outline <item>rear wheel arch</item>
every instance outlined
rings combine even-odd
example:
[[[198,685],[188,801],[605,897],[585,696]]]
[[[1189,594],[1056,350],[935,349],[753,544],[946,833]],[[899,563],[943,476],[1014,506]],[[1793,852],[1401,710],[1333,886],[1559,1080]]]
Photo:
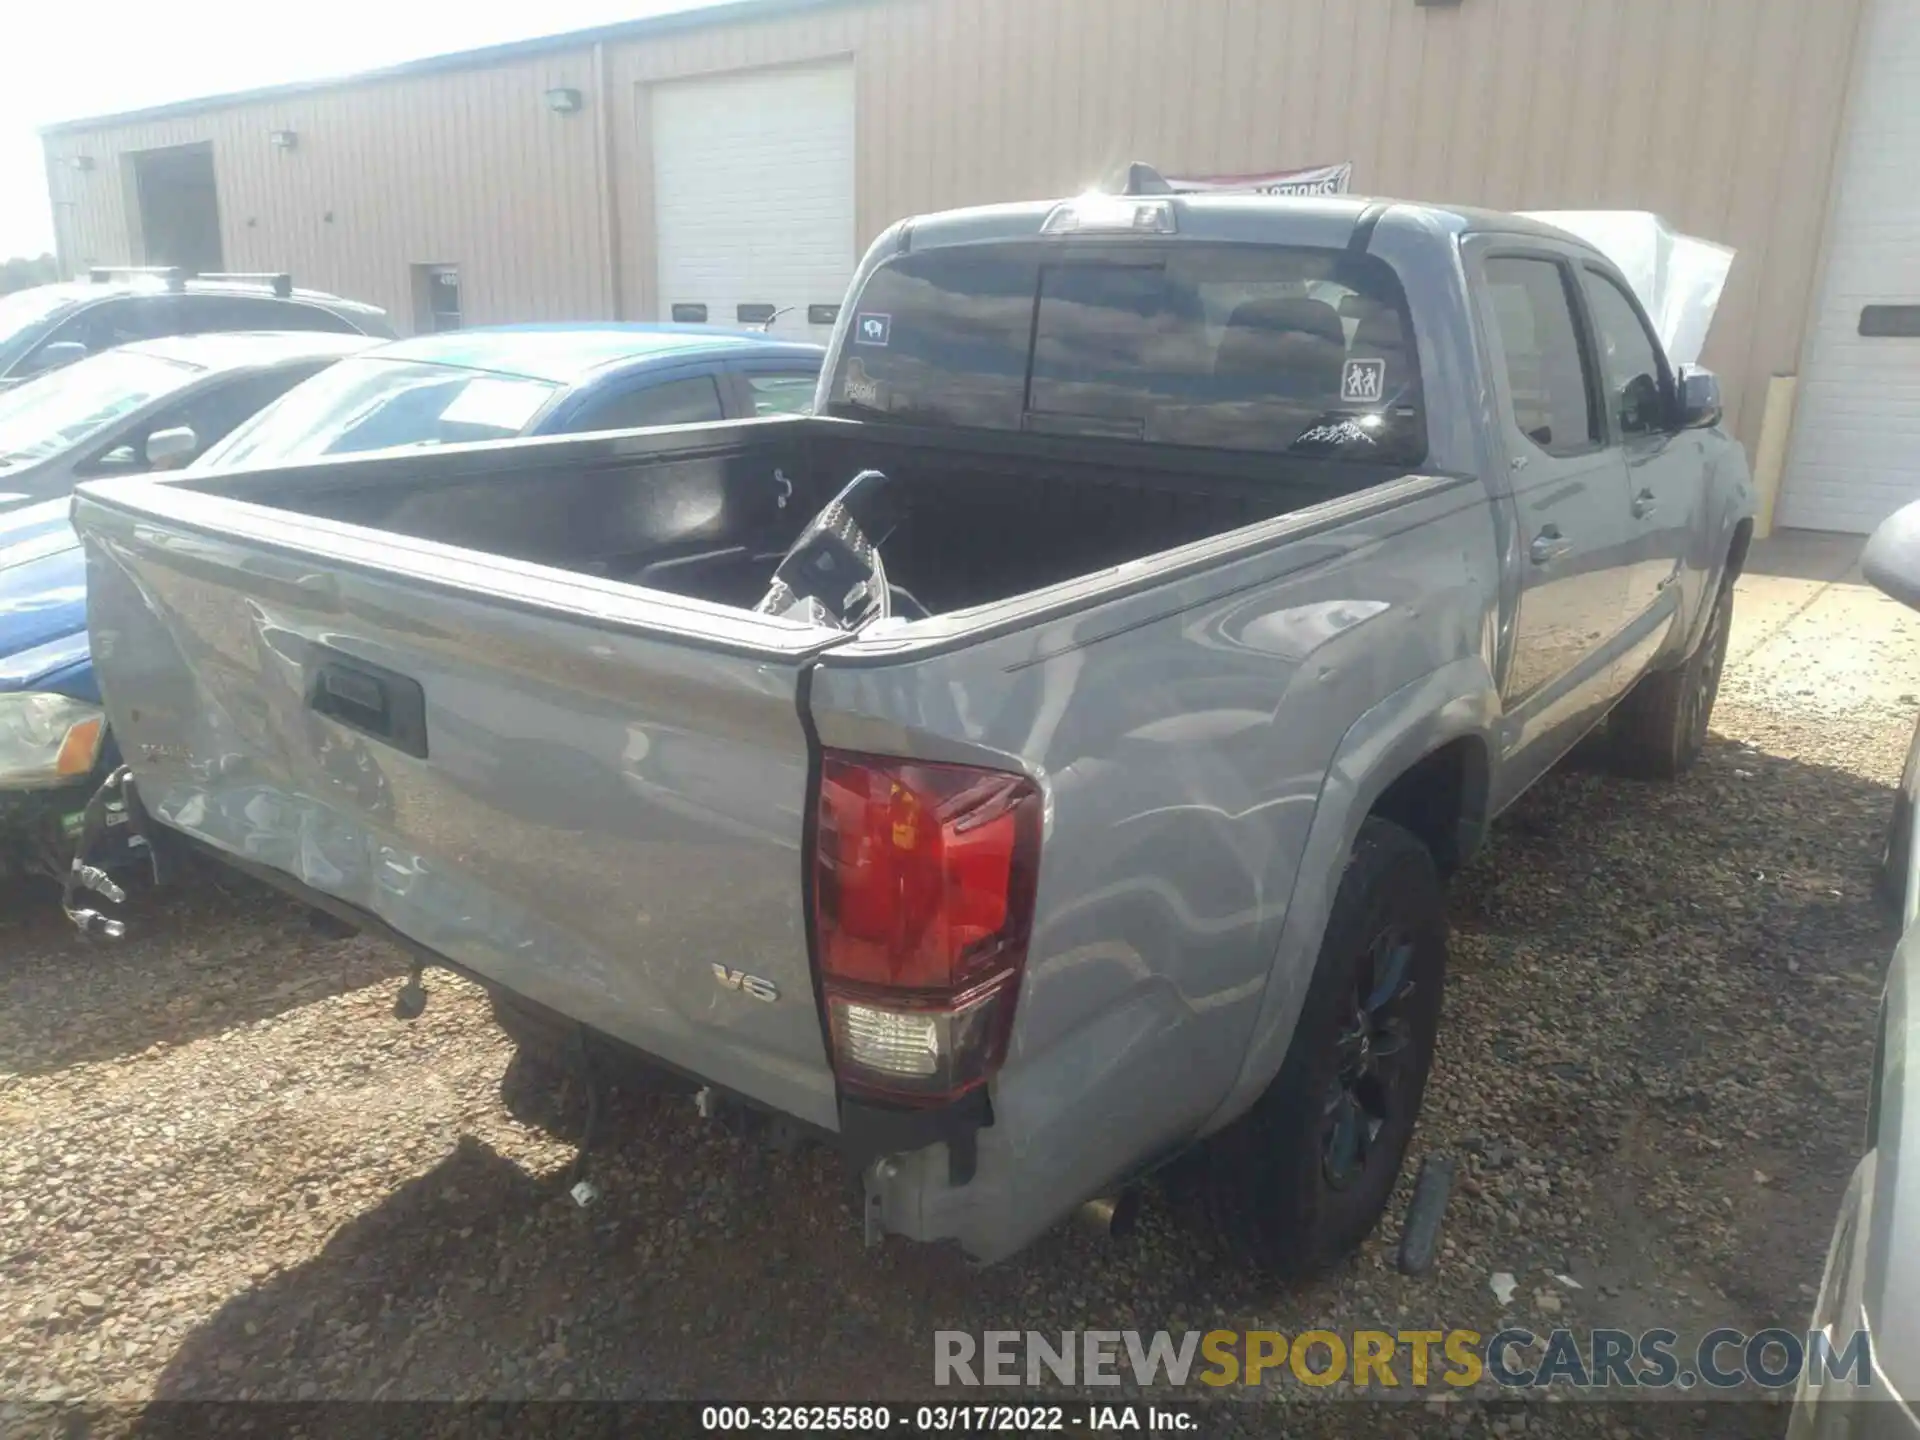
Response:
[[[1323,1271],[1363,1242],[1387,1205],[1419,1113],[1440,1017],[1447,948],[1443,891],[1434,858],[1422,840],[1394,822],[1369,813],[1362,821],[1341,876],[1300,1014],[1279,1072],[1247,1110],[1207,1142],[1202,1153],[1205,1194],[1215,1225],[1233,1252],[1279,1279],[1305,1278]]]
[[[1730,538],[1723,574],[1724,580],[1730,582],[1737,580],[1743,572],[1753,537],[1754,521],[1751,517],[1740,520],[1734,529]]]
[[[1470,856],[1483,838],[1489,818],[1494,733],[1502,705],[1485,660],[1476,654],[1462,657],[1403,686],[1363,713],[1346,731],[1330,759],[1305,843],[1296,857],[1281,928],[1263,994],[1237,1080],[1197,1132],[1203,1135],[1219,1130],[1249,1108],[1280,1071],[1324,939],[1334,900],[1363,826],[1371,817],[1404,823],[1379,808],[1383,800],[1402,817],[1410,811],[1425,815],[1416,832],[1445,874],[1440,850],[1450,851],[1456,866]],[[1459,802],[1448,821],[1449,808],[1437,801],[1456,788]],[[1430,836],[1441,835],[1439,851]]]
[[[1392,821],[1417,837],[1429,849],[1443,878],[1450,876],[1476,852],[1487,830],[1490,762],[1486,739],[1478,734],[1462,734],[1435,747],[1389,782],[1368,809],[1368,815]]]

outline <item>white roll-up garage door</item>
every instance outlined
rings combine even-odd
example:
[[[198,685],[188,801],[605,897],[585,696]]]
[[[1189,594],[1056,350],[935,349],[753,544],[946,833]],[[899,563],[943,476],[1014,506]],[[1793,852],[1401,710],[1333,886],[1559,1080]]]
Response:
[[[823,340],[855,267],[855,99],[852,65],[844,62],[824,66],[755,72],[665,83],[652,87],[650,106],[656,218],[659,319],[696,319],[729,327],[783,309],[773,333]]]
[[[1920,0],[1870,0],[1862,21],[1846,134],[1837,158],[1839,183],[1828,232],[1828,260],[1802,376],[1795,430],[1776,520],[1783,526],[1865,533],[1901,505],[1920,498],[1920,182]]]

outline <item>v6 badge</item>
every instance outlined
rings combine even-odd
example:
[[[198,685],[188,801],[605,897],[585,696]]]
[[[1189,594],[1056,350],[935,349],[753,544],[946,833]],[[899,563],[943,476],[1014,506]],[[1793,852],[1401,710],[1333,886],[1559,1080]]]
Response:
[[[775,1003],[779,997],[778,989],[770,981],[714,962],[711,967],[716,981],[722,988],[738,992],[765,1003]]]

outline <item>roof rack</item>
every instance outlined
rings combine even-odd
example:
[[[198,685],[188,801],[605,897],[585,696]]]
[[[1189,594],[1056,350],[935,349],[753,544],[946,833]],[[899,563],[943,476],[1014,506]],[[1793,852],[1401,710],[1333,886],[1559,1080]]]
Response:
[[[189,278],[211,281],[268,286],[277,298],[289,298],[293,292],[293,283],[291,275],[285,272],[202,272]]]
[[[91,266],[88,273],[90,282],[98,284],[124,278],[147,278],[161,280],[169,291],[183,291],[188,281],[195,280],[254,285],[269,289],[278,298],[290,298],[294,292],[291,274],[283,272],[199,272],[180,267]]]
[[[169,289],[180,290],[190,272],[180,267],[91,266],[89,270],[89,281],[96,284],[105,283],[117,278],[149,278],[163,281]]]

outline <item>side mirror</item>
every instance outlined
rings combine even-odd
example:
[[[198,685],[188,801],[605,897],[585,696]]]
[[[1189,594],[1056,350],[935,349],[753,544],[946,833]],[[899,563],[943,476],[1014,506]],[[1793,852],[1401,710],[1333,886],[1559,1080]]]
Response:
[[[1863,573],[1868,582],[1890,597],[1911,608],[1920,609],[1920,501],[1907,505],[1882,522],[1869,540],[1861,559]]]
[[[1681,429],[1710,428],[1719,424],[1723,416],[1723,406],[1720,387],[1716,374],[1696,365],[1682,365],[1679,370],[1678,383],[1679,424]]]
[[[195,431],[189,426],[179,426],[153,432],[147,439],[144,449],[147,465],[150,470],[168,470],[182,467],[194,458],[199,449],[199,441]]]
[[[36,375],[60,368],[87,357],[90,352],[84,343],[76,341],[57,341],[45,345],[28,361],[27,372]]]

